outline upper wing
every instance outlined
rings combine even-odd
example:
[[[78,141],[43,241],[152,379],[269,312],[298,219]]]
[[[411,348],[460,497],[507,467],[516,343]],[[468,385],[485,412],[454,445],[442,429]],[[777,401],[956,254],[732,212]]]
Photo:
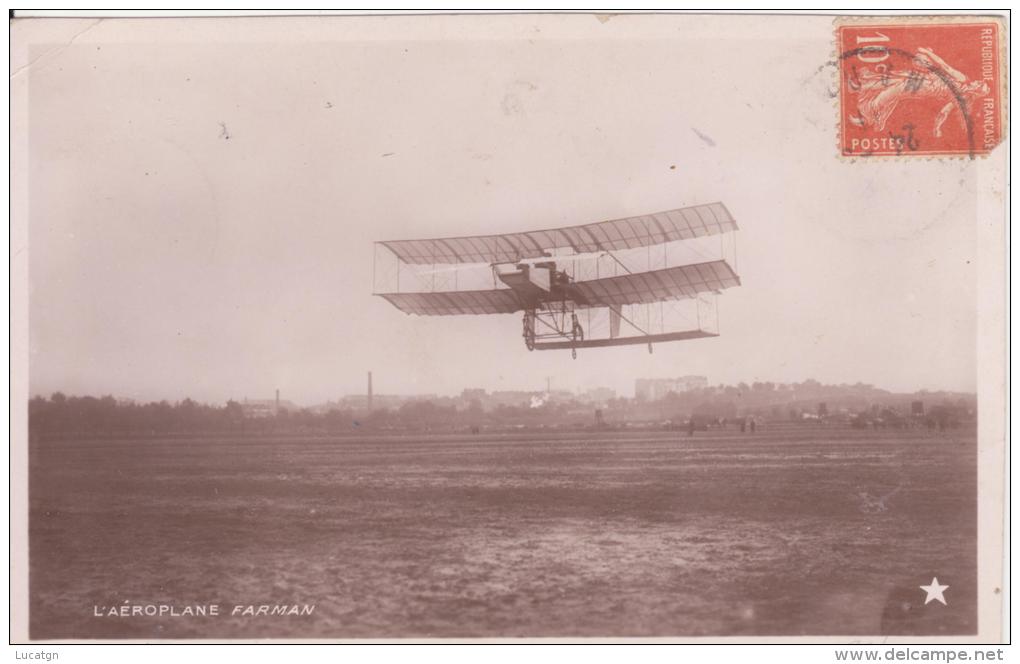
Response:
[[[615,306],[627,304],[647,303],[665,300],[693,298],[702,292],[716,291],[740,285],[739,278],[724,259],[710,262],[686,265],[651,271],[585,281],[574,282],[568,286],[575,301],[584,306]]]
[[[411,264],[504,263],[545,256],[551,249],[570,248],[576,253],[586,253],[642,247],[736,230],[736,222],[722,203],[715,203],[676,209],[657,213],[570,227],[497,235],[485,235],[438,239],[386,241],[380,243],[390,249],[402,262]]]
[[[393,293],[378,294],[405,313],[423,315],[491,314],[512,313],[523,309],[522,303],[512,289],[495,289],[489,290],[435,292]]]

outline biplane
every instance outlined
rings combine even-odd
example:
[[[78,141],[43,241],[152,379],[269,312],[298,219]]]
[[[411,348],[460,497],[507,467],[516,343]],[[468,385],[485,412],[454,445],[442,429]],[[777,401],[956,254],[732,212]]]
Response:
[[[377,242],[372,291],[405,313],[429,316],[501,314],[523,313],[522,334],[527,350],[569,349],[576,359],[577,349],[640,344],[652,349],[654,343],[718,336],[718,311],[714,298],[724,289],[741,285],[736,270],[735,240],[723,241],[737,230],[737,223],[723,204],[719,202],[582,225],[504,234]],[[390,290],[378,292],[380,252],[396,262],[386,273]]]

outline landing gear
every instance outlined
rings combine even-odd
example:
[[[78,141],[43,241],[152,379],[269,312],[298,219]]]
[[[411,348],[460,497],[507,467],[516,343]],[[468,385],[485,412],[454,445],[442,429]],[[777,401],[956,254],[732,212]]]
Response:
[[[523,334],[526,346],[529,351],[533,351],[535,347],[535,341],[534,318],[532,313],[526,311],[523,320]]]
[[[570,348],[572,357],[576,360],[578,343],[583,345],[585,332],[576,313],[568,308],[565,301],[557,305],[548,302],[543,309],[529,309],[524,312],[522,331],[526,347],[531,350],[553,347],[564,349]]]

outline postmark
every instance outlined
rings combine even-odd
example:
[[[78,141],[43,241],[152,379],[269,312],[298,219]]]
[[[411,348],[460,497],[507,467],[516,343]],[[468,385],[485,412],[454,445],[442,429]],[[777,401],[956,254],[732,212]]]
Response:
[[[836,35],[839,58],[839,150],[843,157],[896,156],[951,156],[976,157],[990,153],[1004,138],[1003,75],[1001,58],[1003,30],[996,20],[897,21],[878,19],[837,23]]]

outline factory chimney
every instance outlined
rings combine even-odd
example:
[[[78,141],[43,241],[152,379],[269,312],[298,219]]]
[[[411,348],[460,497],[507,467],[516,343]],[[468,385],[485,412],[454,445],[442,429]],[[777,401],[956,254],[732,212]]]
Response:
[[[278,387],[275,391],[275,414],[278,414],[280,409],[280,393]]]
[[[373,407],[373,393],[372,376],[372,372],[370,371],[368,372],[367,393],[367,408],[370,414]]]

